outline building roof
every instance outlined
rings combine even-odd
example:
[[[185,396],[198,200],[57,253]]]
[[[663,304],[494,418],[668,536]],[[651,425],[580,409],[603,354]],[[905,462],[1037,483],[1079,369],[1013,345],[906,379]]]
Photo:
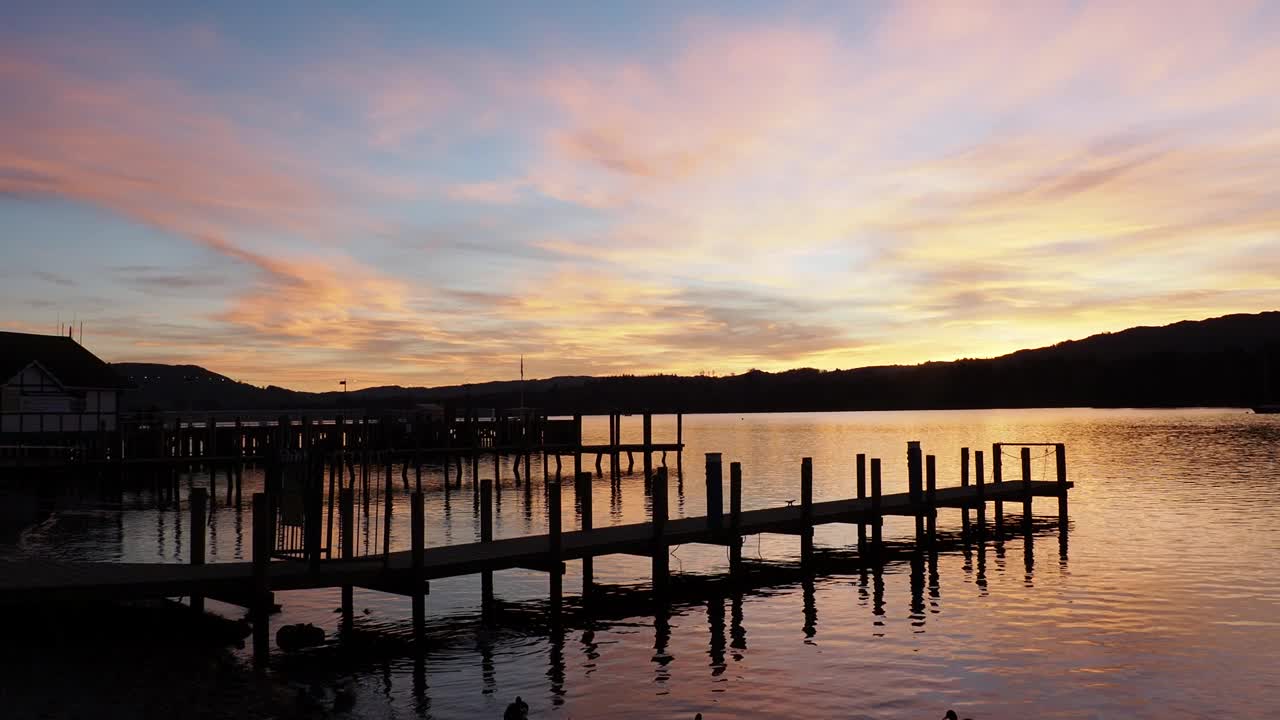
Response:
[[[99,358],[69,337],[11,332],[0,332],[0,383],[5,382],[35,361],[65,387],[78,388],[128,388],[132,385],[112,369],[110,365]]]

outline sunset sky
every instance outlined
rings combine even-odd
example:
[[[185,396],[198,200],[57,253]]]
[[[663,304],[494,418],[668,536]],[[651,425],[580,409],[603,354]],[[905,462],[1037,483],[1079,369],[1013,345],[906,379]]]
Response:
[[[380,3],[6,4],[0,32],[0,327],[53,333],[59,318],[85,320],[86,345],[109,361],[193,362],[248,382],[321,390],[392,383],[430,385],[515,377],[521,353],[531,375],[770,370],[802,366],[833,368],[993,355],[1102,331],[1280,307],[1280,3],[1182,2],[980,2],[872,3]]]

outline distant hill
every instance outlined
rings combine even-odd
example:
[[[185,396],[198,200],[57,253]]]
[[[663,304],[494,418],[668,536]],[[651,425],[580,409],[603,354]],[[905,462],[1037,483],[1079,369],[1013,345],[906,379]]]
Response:
[[[649,408],[654,411],[733,412],[824,410],[1092,406],[1243,406],[1274,399],[1280,388],[1280,311],[1181,322],[1161,327],[1139,327],[992,358],[831,371],[800,369],[777,373],[755,371],[721,378],[676,376],[562,377],[526,381],[524,387],[525,404],[554,412]],[[121,363],[114,366],[139,387],[125,396],[127,409],[213,410],[342,407],[378,409],[433,402],[456,406],[511,407],[519,404],[520,381],[501,381],[431,388],[390,386],[343,392],[309,393],[275,387],[257,388],[195,366]]]

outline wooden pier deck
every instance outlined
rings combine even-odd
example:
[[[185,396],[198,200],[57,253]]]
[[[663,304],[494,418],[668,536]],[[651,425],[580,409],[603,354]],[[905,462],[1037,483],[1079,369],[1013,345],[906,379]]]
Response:
[[[914,501],[910,492],[882,496],[878,515],[870,498],[813,502],[808,518],[800,505],[741,511],[736,529],[726,514],[717,528],[707,516],[668,520],[660,535],[649,521],[561,533],[558,560],[574,560],[614,554],[652,555],[655,547],[700,543],[731,545],[740,536],[764,533],[800,534],[812,526],[833,523],[878,524],[883,515],[929,515],[938,507],[973,508],[982,500],[1020,502],[1029,497],[1060,497],[1065,485],[1059,482],[1023,482],[937,489],[931,506]],[[253,595],[255,567],[252,561],[196,565],[148,563],[71,562],[42,560],[0,561],[0,604],[75,602],[200,595],[242,603]],[[321,561],[315,566],[301,562],[281,561],[269,563],[268,590],[292,590],[355,586],[383,589],[397,587],[407,592],[414,573],[412,549],[379,556]],[[422,548],[421,579],[427,580],[518,568],[547,569],[554,537],[543,534],[479,542]]]

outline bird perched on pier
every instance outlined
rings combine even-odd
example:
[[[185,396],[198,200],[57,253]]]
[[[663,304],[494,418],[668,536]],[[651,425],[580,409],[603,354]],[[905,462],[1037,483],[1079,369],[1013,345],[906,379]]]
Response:
[[[503,720],[527,720],[529,711],[529,706],[520,696],[516,696],[515,700],[508,705],[504,713]]]
[[[943,720],[960,720],[957,714],[953,709],[949,709],[944,716]],[[970,718],[965,718],[965,720],[973,720]]]

